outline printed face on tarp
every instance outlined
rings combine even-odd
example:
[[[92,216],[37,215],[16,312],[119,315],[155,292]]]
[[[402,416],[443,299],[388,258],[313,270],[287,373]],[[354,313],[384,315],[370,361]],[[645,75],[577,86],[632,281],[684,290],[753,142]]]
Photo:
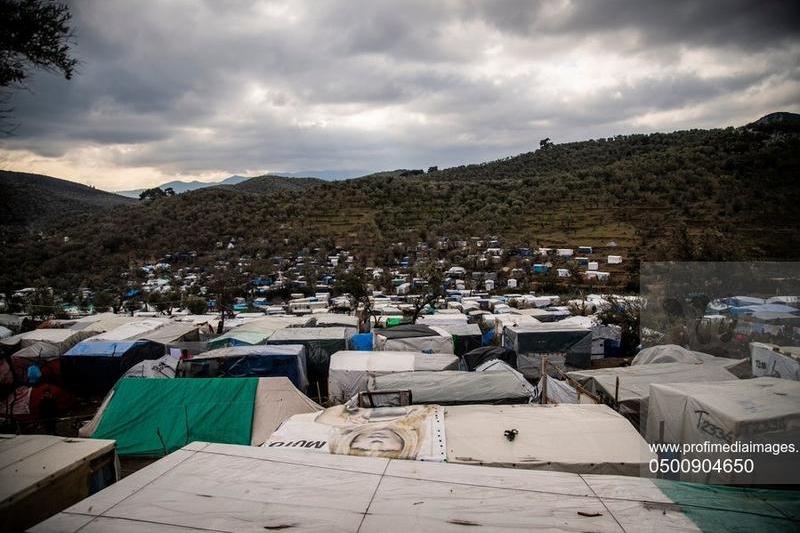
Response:
[[[443,409],[437,405],[423,406],[391,407],[367,409],[358,408],[348,409],[343,406],[332,407],[317,414],[295,416],[286,421],[270,438],[266,445],[270,447],[302,449],[327,452],[336,454],[422,460],[443,461],[446,456],[443,422]]]

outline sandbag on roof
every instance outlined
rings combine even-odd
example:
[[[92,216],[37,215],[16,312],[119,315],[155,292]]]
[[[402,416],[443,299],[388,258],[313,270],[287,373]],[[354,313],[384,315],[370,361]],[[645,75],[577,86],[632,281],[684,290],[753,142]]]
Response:
[[[501,402],[508,403],[528,403],[536,394],[535,388],[526,381],[523,376],[504,363],[498,361],[490,371],[476,372],[457,371],[421,372],[406,372],[371,376],[366,388],[371,392],[398,390],[411,390],[412,403],[419,404],[431,403],[436,404],[487,403]]]
[[[721,444],[744,443],[759,443],[773,446],[788,445],[800,441],[800,382],[768,377],[711,383],[686,383],[654,384],[650,388],[647,429],[647,441],[702,445],[706,442]],[[763,484],[797,483],[800,477],[793,473],[793,458],[769,453],[715,453],[688,451],[681,455],[681,459],[753,459],[755,465],[751,472],[718,471],[711,469],[705,472],[685,471],[681,473],[681,480],[707,483],[756,485]]]
[[[706,382],[737,380],[737,377],[722,367],[715,365],[701,365],[681,363],[664,363],[662,364],[640,365],[635,366],[574,371],[567,374],[590,392],[600,396],[607,401],[614,401],[617,378],[619,376],[619,386],[617,400],[619,404],[619,412],[629,417],[635,423],[646,424],[647,412],[647,403],[651,385],[661,383]]]
[[[110,489],[85,500],[35,527],[33,532],[104,530],[151,531],[156,527],[165,531],[207,530],[232,531],[279,529],[354,532],[475,530],[508,531],[554,530],[565,531],[736,531],[796,531],[796,495],[788,491],[738,489],[628,477],[517,470],[417,462],[379,458],[300,454],[285,450],[196,442],[124,479]]]
[[[425,371],[437,371],[457,368],[458,360],[455,356],[448,354],[429,354],[418,352],[383,351],[379,352],[353,351],[341,351],[332,355],[330,363],[328,387],[329,397],[332,402],[345,402],[359,392],[366,391],[369,378],[375,376],[402,372]]]
[[[626,419],[605,405],[534,405],[486,405],[452,406],[445,408],[445,429],[448,462],[592,474],[609,474],[638,476],[647,469],[648,461],[656,457],[649,449],[647,444]],[[512,428],[518,431],[513,440],[509,440],[503,432]]]

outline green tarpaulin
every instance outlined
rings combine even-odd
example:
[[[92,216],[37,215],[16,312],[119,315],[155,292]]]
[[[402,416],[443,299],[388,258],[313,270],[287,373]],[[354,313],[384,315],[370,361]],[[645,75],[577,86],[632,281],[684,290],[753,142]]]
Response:
[[[96,430],[91,437],[101,439],[113,439],[117,441],[117,451],[120,456],[161,456],[178,449],[193,441],[250,445],[255,396],[258,378],[223,378],[149,379],[127,378],[120,380]]]

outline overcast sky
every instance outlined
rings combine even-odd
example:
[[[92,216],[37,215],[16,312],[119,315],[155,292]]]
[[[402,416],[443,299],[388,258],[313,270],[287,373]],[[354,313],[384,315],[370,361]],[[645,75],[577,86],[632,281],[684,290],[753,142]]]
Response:
[[[216,180],[232,174],[287,172],[347,176],[394,168],[444,167],[493,159],[532,150],[544,136],[562,142],[631,133],[742,125],[774,110],[800,111],[800,1],[552,1],[341,1],[142,1],[87,0],[70,2],[75,28],[74,53],[82,65],[71,82],[48,72],[35,72],[27,90],[13,94],[15,136],[0,139],[1,168],[43,173],[114,190],[151,186],[174,179]]]

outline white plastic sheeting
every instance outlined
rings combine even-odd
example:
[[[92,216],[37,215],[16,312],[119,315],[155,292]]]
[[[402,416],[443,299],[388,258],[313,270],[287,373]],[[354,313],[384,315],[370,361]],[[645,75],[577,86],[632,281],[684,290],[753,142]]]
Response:
[[[452,336],[444,330],[435,326],[427,326],[437,334],[429,336],[408,337],[388,338],[376,333],[374,337],[374,349],[377,351],[405,351],[435,353],[450,354],[454,354],[454,348]]]
[[[331,356],[328,387],[329,397],[332,402],[343,403],[359,392],[366,391],[370,378],[387,374],[418,371],[437,371],[457,368],[459,358],[448,354],[428,354],[420,352],[390,351],[373,352],[355,351],[339,351]]]
[[[529,471],[348,456],[301,454],[283,450],[195,442],[126,478],[106,490],[83,501],[34,528],[35,533],[115,531],[262,531],[286,529],[297,531],[386,532],[487,530],[522,531],[541,530],[614,532],[639,531],[644,528],[654,531],[700,531],[690,518],[650,480],[628,477]],[[792,528],[792,521],[757,500],[749,506],[772,520],[773,527]],[[703,501],[713,512],[738,513],[738,507],[731,510],[730,502]],[[741,514],[751,520],[755,515]]]
[[[570,385],[566,380],[559,380],[549,375],[541,376],[538,386],[538,392],[543,395],[545,390],[544,381],[547,381],[546,391],[547,403],[558,404],[592,404],[597,403],[587,395],[583,394],[579,396],[577,390]]]
[[[800,442],[800,382],[761,376],[753,379],[712,383],[689,383],[655,384],[650,387],[649,409],[646,435],[649,442],[661,442],[663,433],[663,442],[701,445],[706,442],[719,444],[760,443],[773,446]],[[725,453],[689,452],[682,454],[681,459],[753,458],[755,464],[752,473],[718,472],[712,469],[705,472],[682,472],[681,480],[708,483],[760,484],[797,483],[797,476],[789,474],[796,466],[791,455]]]
[[[585,370],[569,372],[568,376],[576,381],[590,392],[612,402],[615,398],[617,378],[619,378],[618,394],[616,398],[621,412],[635,421],[647,422],[647,403],[651,384],[697,382],[706,383],[739,379],[721,366],[713,365],[702,365],[682,363],[663,363],[625,367]]]
[[[514,401],[520,403],[527,403],[537,395],[536,388],[529,384],[520,373],[501,361],[494,360],[486,363],[474,371],[407,372],[371,377],[367,386],[369,391],[411,390],[413,403],[453,404],[458,403],[474,403],[504,401]]]
[[[451,406],[445,408],[445,431],[447,439],[447,462],[580,473],[585,474],[612,474],[637,476],[646,469],[649,460],[655,458],[642,438],[628,421],[605,405],[485,405]],[[512,441],[506,437],[505,430],[517,429],[516,437]]]
[[[11,336],[0,340],[0,344],[7,346],[17,346],[20,348],[25,348],[39,342],[46,342],[56,346],[61,355],[79,342],[93,336],[92,332],[77,331],[69,329],[51,329],[43,328]]]
[[[768,376],[797,381],[800,381],[800,347],[784,347],[758,342],[751,342],[750,347],[752,376],[757,377]]]

